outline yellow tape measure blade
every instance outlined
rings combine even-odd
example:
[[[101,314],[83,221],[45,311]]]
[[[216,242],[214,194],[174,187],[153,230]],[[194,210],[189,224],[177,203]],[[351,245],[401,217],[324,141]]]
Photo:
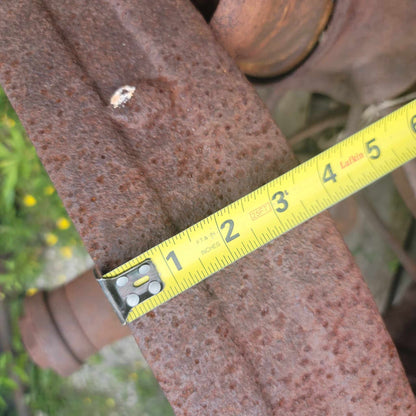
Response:
[[[123,265],[104,275],[99,281],[121,319],[130,322],[267,243],[333,205],[358,191],[412,159],[416,156],[416,100],[403,107],[263,186]],[[152,271],[151,276],[141,271],[146,264]]]

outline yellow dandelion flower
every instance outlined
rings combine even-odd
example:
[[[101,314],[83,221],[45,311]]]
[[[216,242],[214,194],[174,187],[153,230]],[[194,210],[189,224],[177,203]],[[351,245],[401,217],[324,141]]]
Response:
[[[4,123],[5,123],[8,128],[13,128],[16,124],[15,120],[12,119],[8,117],[7,116],[6,114],[3,118]]]
[[[47,233],[45,236],[45,240],[47,245],[49,246],[53,246],[54,245],[58,242],[58,238],[55,234],[51,233]]]
[[[91,398],[87,397],[86,396],[83,400],[85,404],[90,405],[92,402]]]
[[[38,289],[36,288],[28,288],[26,291],[26,296],[31,296],[35,295],[38,291]]]
[[[138,377],[137,373],[133,372],[128,375],[129,380],[134,381],[135,381],[139,378]]]
[[[61,230],[65,230],[69,228],[71,225],[70,221],[66,218],[64,217],[60,217],[56,222],[57,227]]]
[[[73,254],[72,252],[72,248],[67,246],[65,246],[60,248],[60,252],[63,257],[67,259],[71,258]]]
[[[32,195],[28,194],[26,194],[23,199],[23,202],[25,206],[29,207],[33,207],[37,202],[36,198]]]
[[[109,408],[114,408],[116,404],[114,399],[112,398],[107,398],[105,402],[106,406],[111,407]]]
[[[49,185],[44,188],[44,194],[48,196],[52,195],[55,191],[55,188],[53,186]]]

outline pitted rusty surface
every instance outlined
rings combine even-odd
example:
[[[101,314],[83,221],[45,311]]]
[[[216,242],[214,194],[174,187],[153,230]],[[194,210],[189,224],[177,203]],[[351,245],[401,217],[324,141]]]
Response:
[[[0,3],[0,80],[26,128],[93,258],[104,272],[284,172],[295,164],[294,157],[257,95],[237,69],[228,55],[216,44],[207,25],[188,2],[175,0],[86,2],[49,0],[13,2],[9,0]],[[328,215],[321,215],[129,325],[177,415],[413,415],[416,405],[395,350],[359,272]],[[115,110],[108,105],[113,92],[123,84],[137,87],[133,97],[124,107]]]
[[[372,104],[401,94],[416,82],[416,48],[414,40],[416,36],[416,9],[414,0],[398,0],[393,2],[389,0],[344,0],[334,2],[334,8],[332,17],[316,48],[307,60],[289,76],[279,82],[276,88],[280,94],[289,89],[304,89],[329,95],[340,101],[352,104]]]

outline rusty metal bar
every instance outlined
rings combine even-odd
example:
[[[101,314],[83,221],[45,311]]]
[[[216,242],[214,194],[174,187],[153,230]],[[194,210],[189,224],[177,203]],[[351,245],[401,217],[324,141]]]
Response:
[[[0,3],[0,80],[34,143],[90,253],[104,272],[289,169],[295,162],[289,148],[254,91],[216,41],[202,17],[185,1],[72,1],[44,0],[15,2],[7,0]],[[413,414],[416,405],[396,352],[358,269],[328,215],[323,214],[129,325],[177,415],[251,415],[350,414],[370,415]],[[137,87],[134,96],[124,108],[112,109],[107,105],[113,92],[125,83]]]

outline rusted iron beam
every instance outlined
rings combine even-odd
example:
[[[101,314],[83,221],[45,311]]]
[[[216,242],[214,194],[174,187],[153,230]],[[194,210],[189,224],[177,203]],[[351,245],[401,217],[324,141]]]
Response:
[[[206,23],[186,0],[97,2],[45,0],[15,2],[7,0],[0,3],[0,80],[27,130],[64,203],[93,258],[104,272],[287,170],[295,164],[292,153],[258,97],[214,38]],[[415,402],[396,352],[357,268],[328,215],[323,214],[129,325],[177,415],[292,415],[311,414],[410,415],[416,411]],[[113,109],[108,106],[112,93],[125,83],[137,87],[134,96],[123,108]]]
[[[62,376],[66,376],[77,370],[86,359],[106,345],[130,334],[129,329],[121,324],[101,289],[96,283],[93,271],[89,270],[67,284],[50,292],[39,292],[33,296],[27,297],[24,302],[24,314],[19,323],[24,345],[34,361],[43,368],[51,368]]]

